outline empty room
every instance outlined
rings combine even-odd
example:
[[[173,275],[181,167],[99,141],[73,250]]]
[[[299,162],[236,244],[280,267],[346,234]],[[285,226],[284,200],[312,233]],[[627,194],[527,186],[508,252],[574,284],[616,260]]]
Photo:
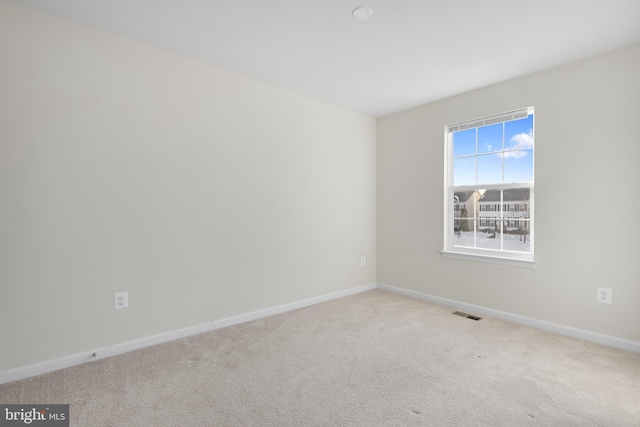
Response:
[[[224,0],[0,0],[0,426],[640,426],[640,127],[640,2],[629,0],[558,1]]]

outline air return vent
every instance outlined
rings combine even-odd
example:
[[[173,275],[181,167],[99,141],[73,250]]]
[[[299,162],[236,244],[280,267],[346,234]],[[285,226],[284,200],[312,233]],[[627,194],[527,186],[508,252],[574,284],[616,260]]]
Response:
[[[482,319],[481,317],[474,316],[463,312],[457,311],[456,311],[452,313],[452,314],[463,317],[473,320],[478,321]]]

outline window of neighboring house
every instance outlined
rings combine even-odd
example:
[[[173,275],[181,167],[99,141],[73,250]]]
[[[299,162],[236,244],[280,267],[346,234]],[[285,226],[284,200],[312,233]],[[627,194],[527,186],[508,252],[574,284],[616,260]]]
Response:
[[[535,267],[534,254],[534,108],[529,108],[445,127],[446,158],[445,221],[444,228],[445,245],[443,256],[513,264],[522,266]],[[462,219],[459,213],[454,214],[454,200],[466,199],[467,215]]]

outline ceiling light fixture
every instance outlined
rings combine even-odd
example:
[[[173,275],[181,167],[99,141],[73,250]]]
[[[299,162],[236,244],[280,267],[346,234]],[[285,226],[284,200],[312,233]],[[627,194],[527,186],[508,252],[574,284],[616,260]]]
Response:
[[[371,7],[359,7],[352,11],[352,14],[355,20],[366,20],[372,17],[373,11]]]

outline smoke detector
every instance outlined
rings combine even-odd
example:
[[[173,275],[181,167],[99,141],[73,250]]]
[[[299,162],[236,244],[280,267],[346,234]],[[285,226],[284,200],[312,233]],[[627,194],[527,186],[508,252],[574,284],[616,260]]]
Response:
[[[366,20],[372,17],[373,11],[371,7],[359,7],[352,11],[352,14],[355,20]]]

